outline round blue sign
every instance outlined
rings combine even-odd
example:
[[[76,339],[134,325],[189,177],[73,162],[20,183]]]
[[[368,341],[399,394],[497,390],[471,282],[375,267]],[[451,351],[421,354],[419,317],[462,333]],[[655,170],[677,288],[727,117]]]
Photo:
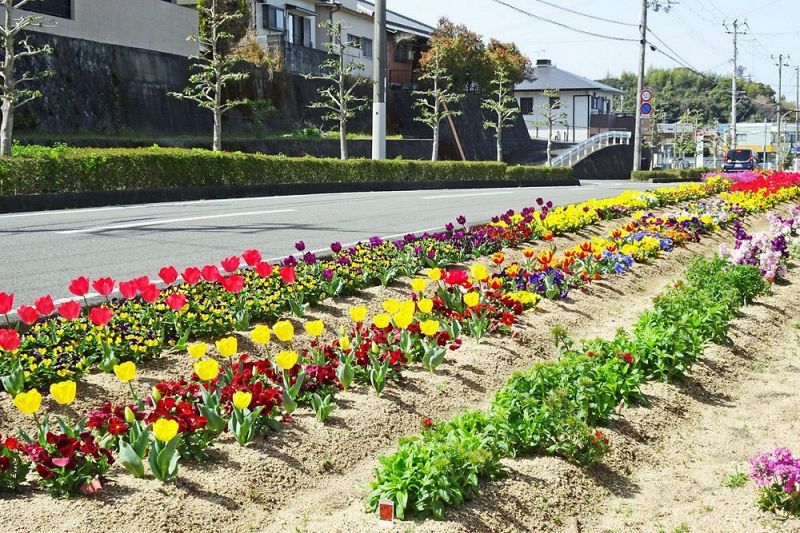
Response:
[[[641,114],[646,115],[652,114],[651,113],[653,109],[651,104],[647,102],[645,102],[641,104],[640,108]]]

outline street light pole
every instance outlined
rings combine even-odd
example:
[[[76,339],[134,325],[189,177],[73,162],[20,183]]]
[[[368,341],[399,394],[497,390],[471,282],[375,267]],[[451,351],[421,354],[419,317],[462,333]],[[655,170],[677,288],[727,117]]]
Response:
[[[777,133],[776,144],[777,148],[776,159],[776,170],[780,170],[779,166],[782,162],[781,117],[782,81],[782,70],[784,66],[789,66],[789,63],[784,63],[784,59],[789,59],[788,55],[784,56],[784,54],[779,54],[777,58],[776,66],[778,66],[778,83],[777,106]],[[772,59],[776,59],[774,55]]]
[[[386,158],[386,98],[387,76],[387,39],[386,16],[386,0],[375,0],[374,22],[373,57],[373,76],[374,80],[373,95],[372,153],[372,159],[381,160]]]

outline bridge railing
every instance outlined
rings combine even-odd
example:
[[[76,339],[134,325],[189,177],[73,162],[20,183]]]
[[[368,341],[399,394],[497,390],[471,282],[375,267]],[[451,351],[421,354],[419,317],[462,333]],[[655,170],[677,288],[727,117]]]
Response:
[[[630,145],[631,133],[627,131],[609,131],[597,134],[578,144],[551,160],[550,166],[557,167],[573,166],[591,154],[601,149],[614,145]]]

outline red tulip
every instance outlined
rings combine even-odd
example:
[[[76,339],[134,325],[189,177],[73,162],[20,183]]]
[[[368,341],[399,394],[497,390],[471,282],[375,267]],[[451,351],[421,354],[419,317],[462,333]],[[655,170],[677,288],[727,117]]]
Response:
[[[291,267],[284,266],[279,268],[279,272],[281,277],[285,283],[290,284],[294,283],[296,280],[296,273],[295,269]]]
[[[201,269],[201,273],[206,282],[218,282],[221,277],[219,270],[216,266],[212,265],[206,265]]]
[[[466,271],[462,270],[449,270],[446,274],[444,280],[446,284],[451,285],[459,285],[467,281],[468,275]]]
[[[171,285],[177,280],[178,274],[177,270],[171,266],[161,268],[159,272],[159,276],[163,282],[167,285]]]
[[[131,281],[119,282],[119,288],[120,292],[125,299],[130,299],[135,297],[139,292],[136,286],[135,282]]]
[[[141,295],[144,300],[149,303],[153,303],[157,301],[160,295],[160,291],[157,286],[153,284],[150,284],[141,291]]]
[[[80,277],[71,281],[69,287],[69,291],[73,294],[77,296],[81,297],[85,296],[88,292],[89,288],[89,279],[86,277]]]
[[[273,271],[273,267],[270,263],[261,261],[257,264],[255,268],[259,276],[265,278],[271,275]]]
[[[47,295],[39,298],[35,300],[34,304],[36,309],[40,314],[45,316],[53,313],[54,309],[54,303],[51,296]]]
[[[73,321],[80,317],[81,313],[81,307],[79,303],[75,301],[70,301],[62,304],[58,306],[58,314],[68,321]]]
[[[112,278],[108,277],[103,277],[95,280],[92,284],[92,286],[96,292],[105,297],[109,296],[114,290],[115,282]]]
[[[255,267],[259,263],[260,263],[262,259],[262,255],[259,251],[254,249],[250,249],[245,251],[242,255],[247,265],[251,267]]]
[[[141,276],[131,280],[135,285],[137,289],[140,293],[144,291],[151,283],[149,277],[145,275],[146,276]]]
[[[178,293],[169,295],[165,300],[165,303],[174,311],[178,311],[185,307],[187,303],[186,295]]]
[[[235,271],[239,268],[240,260],[238,256],[231,256],[221,261],[221,264],[225,270],[230,273]]]
[[[183,279],[186,283],[190,285],[196,285],[199,281],[201,276],[201,272],[198,268],[194,267],[189,267],[185,269],[181,275]]]
[[[104,307],[96,307],[91,309],[89,315],[90,319],[95,325],[100,326],[105,326],[112,319],[113,313],[109,308],[102,306]]]
[[[237,275],[232,275],[226,278],[222,278],[221,283],[226,291],[233,293],[238,293],[243,289],[244,285],[244,280],[243,276]]]
[[[31,325],[35,323],[38,319],[39,315],[38,311],[34,308],[29,306],[21,306],[17,309],[17,313],[21,321],[27,325]]]
[[[20,346],[21,342],[19,335],[17,331],[13,329],[0,329],[0,349],[9,352],[16,350]]]
[[[8,314],[13,307],[14,295],[13,293],[9,294],[0,291],[0,314]]]

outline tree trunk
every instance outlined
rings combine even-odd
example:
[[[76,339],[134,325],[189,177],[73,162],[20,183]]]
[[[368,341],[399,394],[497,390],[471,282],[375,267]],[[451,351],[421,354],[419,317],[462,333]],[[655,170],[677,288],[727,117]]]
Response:
[[[2,104],[2,121],[0,125],[0,155],[7,156],[11,156],[12,141],[13,137],[14,109],[12,103],[5,99]]]
[[[348,159],[347,134],[347,124],[346,120],[343,115],[340,120],[339,130],[340,136],[340,147],[341,159],[344,160]]]
[[[551,162],[551,157],[552,135],[552,125],[551,123],[548,127],[548,131],[547,154],[547,165],[549,166]]]
[[[433,129],[433,141],[432,154],[431,161],[438,161],[439,143],[439,137],[440,135],[439,128],[440,130],[438,122]]]
[[[5,156],[10,156],[12,147],[15,105],[14,107],[14,101],[16,90],[15,86],[16,82],[14,75],[14,64],[15,60],[14,49],[14,37],[9,35],[4,41],[4,47],[5,57],[2,65],[3,71],[3,90],[5,96],[0,107],[2,111],[2,121],[0,125],[0,155]],[[4,26],[7,33],[13,28],[14,6],[14,2],[4,2]]]
[[[222,143],[221,139],[222,133],[222,115],[221,111],[219,107],[215,107],[213,111],[214,117],[214,128],[213,135],[212,150],[217,152],[222,150]]]
[[[499,122],[496,137],[496,146],[497,162],[502,163],[503,161],[502,138],[502,122]]]

